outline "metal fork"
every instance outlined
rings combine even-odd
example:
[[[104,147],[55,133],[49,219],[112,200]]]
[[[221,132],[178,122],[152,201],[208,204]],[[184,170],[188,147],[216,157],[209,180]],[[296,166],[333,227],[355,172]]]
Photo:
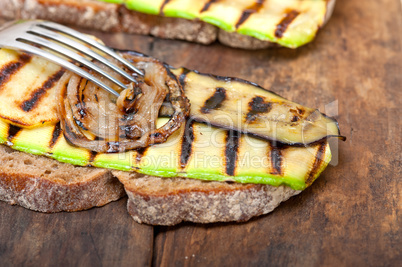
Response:
[[[135,67],[129,62],[110,49],[91,38],[79,32],[65,26],[52,22],[40,20],[18,20],[7,24],[0,28],[0,47],[27,52],[42,57],[59,65],[71,71],[84,78],[88,79],[107,91],[118,97],[120,94],[82,68],[58,55],[62,55],[84,66],[88,69],[95,71],[122,88],[126,90],[127,86],[106,72],[89,60],[78,54],[81,53],[104,64],[132,82],[136,82],[135,78],[111,62],[103,56],[83,44],[78,41],[80,41],[110,56],[118,61],[131,70],[142,76],[144,75],[140,70]],[[43,48],[49,49],[56,53],[46,52]],[[64,46],[68,46],[71,50]]]

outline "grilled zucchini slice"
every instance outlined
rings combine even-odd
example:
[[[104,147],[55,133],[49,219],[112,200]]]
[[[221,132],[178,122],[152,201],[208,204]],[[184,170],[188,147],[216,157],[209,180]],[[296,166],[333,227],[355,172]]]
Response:
[[[296,48],[309,42],[314,38],[317,33],[318,29],[322,27],[329,16],[330,4],[334,2],[333,0],[271,0],[267,1],[261,0],[257,1],[253,0],[225,0],[221,1],[209,0],[201,0],[197,1],[191,0],[157,0],[153,1],[143,0],[125,0],[126,8],[140,12],[149,14],[190,19],[198,19],[214,25],[228,32],[236,32],[245,35],[251,36],[261,40],[277,43],[285,47]]]

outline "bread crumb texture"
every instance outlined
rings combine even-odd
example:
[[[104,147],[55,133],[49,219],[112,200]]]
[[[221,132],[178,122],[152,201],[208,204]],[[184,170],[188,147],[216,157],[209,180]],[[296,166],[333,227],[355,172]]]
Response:
[[[11,204],[17,204],[29,209],[44,212],[75,211],[88,209],[97,206],[102,206],[110,202],[118,199],[125,195],[123,187],[119,181],[107,170],[88,167],[77,167],[69,164],[61,163],[55,160],[47,158],[16,151],[1,145],[0,150],[0,199]]]
[[[223,222],[235,221],[240,222],[246,221],[253,217],[271,212],[276,207],[283,201],[301,192],[293,190],[289,187],[283,186],[276,187],[268,185],[259,185],[204,181],[192,179],[178,178],[162,178],[132,173],[127,173],[115,171],[114,173],[124,185],[127,194],[129,198],[128,203],[128,211],[134,220],[140,223],[144,223],[156,225],[174,225],[184,221],[188,221],[200,223]]]

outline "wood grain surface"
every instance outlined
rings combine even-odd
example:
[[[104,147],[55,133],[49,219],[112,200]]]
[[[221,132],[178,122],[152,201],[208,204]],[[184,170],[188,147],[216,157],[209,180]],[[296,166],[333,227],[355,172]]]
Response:
[[[401,214],[402,210],[401,145],[402,53],[402,13],[400,0],[366,1],[338,0],[333,17],[314,42],[297,50],[279,49],[248,51],[229,48],[218,44],[207,46],[140,36],[83,31],[96,35],[112,47],[136,50],[160,59],[174,66],[184,66],[204,72],[247,79],[292,100],[336,116],[342,132],[347,138],[346,142],[334,142],[335,158],[333,162],[313,185],[300,194],[284,203],[272,213],[241,224],[228,223],[204,225],[184,223],[174,227],[154,227],[134,223],[126,211],[126,199],[86,211],[74,213],[42,214],[0,202],[0,266],[52,266],[61,264],[67,266],[315,266],[402,266]]]

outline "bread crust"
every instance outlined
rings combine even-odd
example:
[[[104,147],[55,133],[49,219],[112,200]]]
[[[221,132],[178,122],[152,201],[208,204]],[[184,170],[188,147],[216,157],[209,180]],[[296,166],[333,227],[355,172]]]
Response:
[[[233,221],[240,222],[244,222],[255,216],[269,213],[281,203],[291,197],[300,193],[302,191],[297,191],[285,186],[276,187],[268,185],[244,184],[219,182],[180,178],[164,178],[154,177],[133,173],[129,173],[114,171],[113,173],[124,185],[128,198],[127,208],[129,213],[136,222],[154,225],[174,225],[184,221],[200,223],[225,222]]]
[[[236,48],[247,49],[251,50],[262,49],[270,48],[274,47],[278,47],[278,45],[274,43],[267,41],[260,40],[253,37],[240,34],[239,34],[235,32],[230,33],[220,29],[218,33],[218,38],[219,42],[225,45]]]
[[[113,176],[109,170],[86,167],[75,167],[69,164],[61,163],[49,158],[31,155],[26,153],[12,151],[1,145],[0,146],[0,200],[4,201],[10,204],[16,204],[32,210],[44,212],[76,211],[88,209],[97,206],[102,206],[112,201],[117,200],[125,195],[122,184]],[[66,174],[59,173],[66,171]],[[62,176],[72,176],[67,178]],[[50,174],[53,170],[54,174]]]

